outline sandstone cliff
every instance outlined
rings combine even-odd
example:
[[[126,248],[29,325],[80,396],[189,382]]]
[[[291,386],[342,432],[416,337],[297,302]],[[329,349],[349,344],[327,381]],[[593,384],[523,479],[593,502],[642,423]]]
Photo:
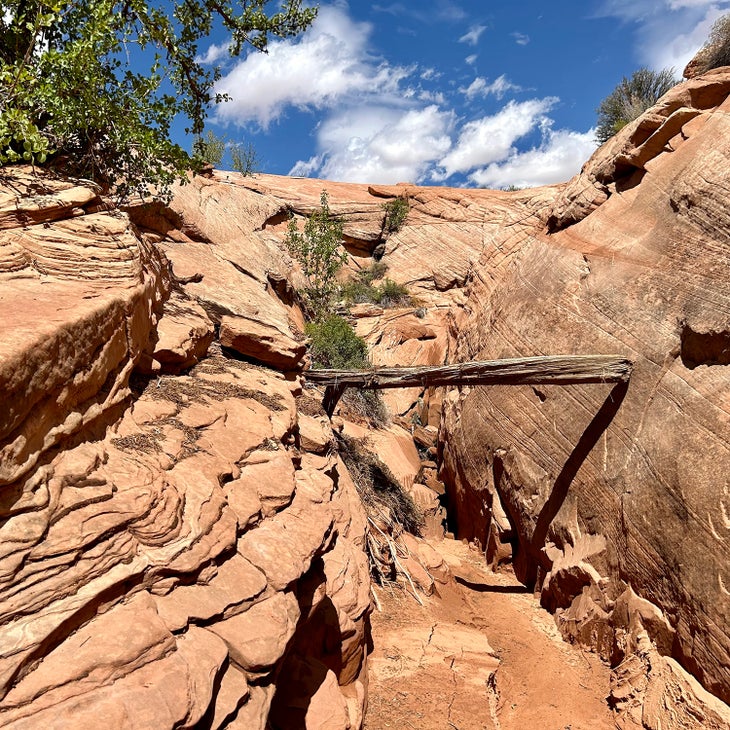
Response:
[[[556,612],[565,635],[592,644],[615,665],[637,648],[645,631],[663,656],[673,657],[715,695],[730,701],[729,567],[730,365],[730,218],[728,212],[730,141],[730,72],[720,69],[676,87],[653,108],[601,148],[543,212],[545,225],[498,232],[474,268],[465,307],[454,327],[454,361],[555,353],[614,353],[629,356],[636,364],[628,388],[603,386],[474,389],[448,394],[441,436],[444,468],[460,536],[477,539],[492,553],[511,541],[519,578],[540,590],[544,605]],[[638,704],[625,687],[613,700],[619,706]],[[708,716],[693,725],[675,704],[673,712],[693,726],[715,726]]]
[[[305,399],[298,376],[284,373],[300,365],[305,348],[297,336],[293,308],[280,299],[269,279],[280,269],[278,249],[260,233],[264,222],[281,209],[278,202],[247,191],[199,181],[182,191],[176,209],[134,208],[135,227],[126,215],[105,206],[91,188],[12,169],[0,178],[0,307],[1,311],[0,364],[3,404],[0,420],[1,545],[0,550],[0,725],[9,728],[96,728],[100,721],[117,728],[220,728],[361,727],[365,700],[367,624],[370,604],[364,516],[352,482],[332,447],[332,433],[326,420],[298,407]],[[223,358],[219,344],[197,365],[216,336],[249,359]],[[286,277],[274,280],[286,295]]]

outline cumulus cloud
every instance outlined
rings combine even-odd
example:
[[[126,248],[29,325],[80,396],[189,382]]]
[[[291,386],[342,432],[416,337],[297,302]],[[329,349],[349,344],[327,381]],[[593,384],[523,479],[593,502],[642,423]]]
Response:
[[[467,123],[462,127],[457,141],[453,149],[440,160],[442,171],[433,176],[444,180],[457,173],[465,173],[479,167],[504,160],[513,153],[515,142],[537,128],[549,126],[550,121],[546,114],[558,100],[554,96],[541,99],[534,99],[522,102],[511,101],[497,113]]]
[[[394,183],[403,181],[463,184],[467,179],[476,184],[504,185],[555,182],[573,175],[587,156],[585,136],[569,130],[553,131],[549,112],[558,101],[555,97],[508,102],[496,113],[476,118],[460,118],[462,102],[490,96],[497,99],[520,89],[503,74],[492,80],[478,76],[467,86],[459,89],[452,83],[436,84],[442,74],[436,68],[396,66],[378,59],[371,54],[372,25],[351,20],[345,3],[322,7],[313,27],[295,39],[271,42],[267,56],[254,52],[231,66],[214,90],[230,95],[233,101],[216,107],[216,121],[238,124],[256,123],[264,129],[291,108],[320,111],[314,133],[317,145],[311,157],[297,161],[288,174],[355,182]],[[213,63],[226,53],[226,44],[209,47],[201,60]],[[459,40],[476,45],[487,26],[475,25]],[[541,132],[542,144],[526,152],[519,151],[530,143],[535,132]],[[432,12],[455,7],[449,0],[436,0]],[[531,164],[541,168],[531,179],[527,173]],[[400,12],[402,6],[390,5],[391,12]],[[476,63],[476,53],[469,62]]]
[[[385,184],[422,180],[432,164],[446,153],[451,145],[450,131],[455,121],[453,112],[440,110],[435,104],[421,109],[402,110],[375,106],[355,108],[335,115],[320,125],[317,134],[318,154],[308,160],[297,162],[289,173],[293,175],[316,175],[329,179],[350,182],[369,182]]]
[[[475,25],[470,27],[469,31],[459,38],[459,42],[474,46],[476,46],[481,36],[487,28],[483,25]]]
[[[555,130],[547,129],[541,145],[524,152],[519,152],[513,149],[505,159],[477,170],[468,177],[477,186],[496,188],[513,185],[519,187],[531,187],[565,181],[578,172],[583,164],[596,149],[595,130],[582,133],[569,130]]]
[[[530,37],[526,34],[518,32],[514,32],[511,34],[517,44],[522,46],[527,45],[530,41]]]
[[[465,63],[468,65],[473,65],[476,63],[478,56],[477,54],[471,54],[465,58]]]
[[[491,94],[500,100],[508,91],[520,91],[521,87],[511,83],[505,75],[501,75],[492,82],[488,84],[486,79],[482,77],[478,77],[467,87],[462,87],[458,90],[465,95],[467,99],[472,100],[479,97],[485,97]]]
[[[216,107],[217,121],[241,124],[254,121],[265,128],[290,105],[303,109],[309,108],[324,109],[333,106],[344,97],[366,94],[383,99],[401,97],[400,84],[414,69],[374,62],[368,54],[367,46],[372,29],[369,24],[353,22],[342,7],[325,6],[321,8],[313,26],[297,40],[278,41],[270,44],[268,55],[253,52],[239,62],[216,84],[215,92],[228,94],[232,100]]]

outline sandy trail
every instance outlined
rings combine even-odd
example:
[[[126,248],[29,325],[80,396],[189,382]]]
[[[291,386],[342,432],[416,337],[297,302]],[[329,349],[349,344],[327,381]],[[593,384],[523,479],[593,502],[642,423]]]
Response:
[[[616,727],[605,699],[609,689],[609,669],[592,654],[563,642],[551,618],[510,573],[491,573],[483,563],[482,555],[459,542],[447,540],[434,545],[448,562],[458,582],[454,590],[445,591],[441,598],[426,599],[423,607],[401,592],[378,591],[384,611],[373,614],[374,651],[371,657],[369,705],[365,730],[396,728],[403,730],[612,730]]]

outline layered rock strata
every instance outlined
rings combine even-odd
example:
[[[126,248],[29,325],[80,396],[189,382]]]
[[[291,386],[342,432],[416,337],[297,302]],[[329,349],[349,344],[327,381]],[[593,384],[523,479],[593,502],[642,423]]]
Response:
[[[0,417],[0,530],[0,725],[9,728],[96,728],[99,722],[118,728],[222,728],[361,727],[365,701],[367,632],[370,604],[364,516],[354,486],[334,450],[328,420],[298,413],[297,402],[302,393],[298,375],[280,372],[301,366],[304,347],[296,332],[294,307],[281,299],[267,277],[274,269],[276,248],[257,241],[255,220],[277,213],[279,203],[242,190],[257,205],[215,230],[224,211],[219,208],[191,221],[209,187],[199,180],[184,192],[198,198],[187,211],[141,208],[132,211],[142,232],[121,212],[105,210],[94,189],[13,170],[0,180],[0,377],[4,404]],[[219,345],[203,359],[213,338],[222,331],[236,333],[224,342],[249,360],[223,355]]]
[[[541,593],[543,604],[555,612],[566,635],[593,645],[616,665],[633,655],[645,633],[653,642],[667,669],[648,673],[650,684],[686,669],[717,697],[730,701],[729,566],[730,381],[728,374],[730,339],[730,222],[727,199],[730,152],[730,72],[722,69],[682,84],[595,153],[578,176],[560,190],[541,227],[502,230],[484,250],[470,282],[466,306],[455,326],[454,361],[546,354],[621,354],[636,363],[628,388],[604,386],[467,388],[446,395],[441,437],[443,469],[460,536],[478,540],[492,556],[505,544],[512,544],[518,577]],[[689,695],[688,683],[670,684],[647,691],[665,706],[664,724]],[[704,708],[661,727],[715,727],[717,707]],[[644,727],[660,727],[644,717]],[[722,723],[730,718],[723,704]]]

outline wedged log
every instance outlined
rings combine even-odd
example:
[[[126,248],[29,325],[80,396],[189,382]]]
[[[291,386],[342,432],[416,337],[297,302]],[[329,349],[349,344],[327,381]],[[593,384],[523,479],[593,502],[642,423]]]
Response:
[[[470,385],[569,384],[625,382],[630,378],[632,361],[619,355],[555,355],[487,361],[475,361],[442,366],[398,367],[380,368],[368,370],[339,370],[331,369],[306,371],[305,378],[311,382],[327,386],[323,405],[328,415],[332,415],[337,402],[346,388],[377,389],[405,387],[456,386]]]

